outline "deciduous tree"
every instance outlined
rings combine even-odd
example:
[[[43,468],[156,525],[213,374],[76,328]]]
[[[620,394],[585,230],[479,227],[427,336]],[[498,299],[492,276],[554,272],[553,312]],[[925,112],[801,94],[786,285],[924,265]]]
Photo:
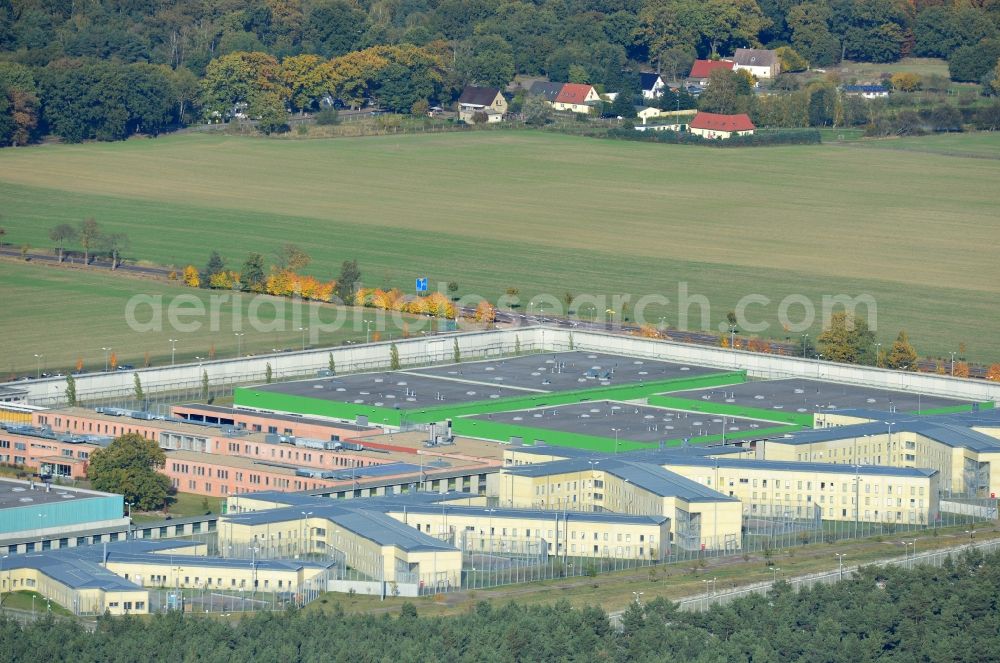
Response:
[[[829,326],[817,338],[824,356],[831,361],[847,363],[862,363],[869,355],[874,342],[874,335],[863,318],[840,311],[832,315]]]
[[[66,223],[62,223],[52,228],[49,233],[50,239],[55,242],[58,253],[58,261],[63,263],[65,248],[69,245],[75,242],[78,236],[77,229],[71,225]]]
[[[913,371],[917,370],[917,353],[909,341],[908,336],[905,330],[901,330],[893,344],[886,359],[886,363],[889,368],[900,370],[909,370]]]
[[[156,442],[135,433],[129,433],[116,438],[107,448],[94,451],[90,456],[87,474],[96,490],[121,494],[138,509],[147,511],[162,508],[165,504],[170,486],[169,478],[157,471],[164,468],[166,457]]]
[[[98,243],[101,236],[101,232],[98,224],[94,218],[87,218],[80,223],[78,236],[81,245],[84,250],[84,265],[90,264],[91,251]]]

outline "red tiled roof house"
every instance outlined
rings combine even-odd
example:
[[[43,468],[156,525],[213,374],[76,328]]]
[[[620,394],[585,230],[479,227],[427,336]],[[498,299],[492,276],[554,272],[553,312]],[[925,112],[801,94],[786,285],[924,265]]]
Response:
[[[735,62],[728,60],[696,60],[687,79],[692,83],[702,86],[707,86],[711,72],[718,70],[733,70]]]
[[[600,97],[594,87],[587,84],[578,84],[568,83],[563,85],[559,92],[552,103],[554,109],[571,111],[577,113],[589,113],[592,105],[600,102]]]
[[[698,112],[690,124],[690,133],[710,139],[728,139],[735,135],[752,135],[756,129],[747,114],[728,115],[703,112]]]

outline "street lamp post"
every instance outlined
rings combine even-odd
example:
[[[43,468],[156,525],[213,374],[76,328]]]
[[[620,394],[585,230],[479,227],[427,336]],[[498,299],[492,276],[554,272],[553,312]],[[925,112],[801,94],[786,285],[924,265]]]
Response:
[[[839,579],[843,581],[844,572],[843,561],[847,554],[839,553],[834,554],[837,556],[839,564]]]
[[[306,533],[309,529],[308,518],[312,516],[312,512],[300,512],[303,516],[303,533],[302,542],[303,556],[308,552],[308,547],[306,544]]]
[[[954,376],[955,364],[955,358],[956,352],[950,352],[951,361],[950,364],[950,374],[953,378]]]
[[[41,367],[41,361],[44,356],[44,354],[35,353],[34,356],[36,359],[36,379],[40,377]]]
[[[615,454],[619,453],[618,452],[618,435],[621,429],[619,428],[612,428],[612,430],[615,434]]]
[[[776,576],[779,571],[781,571],[781,569],[777,567],[772,567],[772,586],[777,583],[776,582]]]
[[[39,553],[43,550],[44,537],[42,533],[42,520],[47,516],[43,512],[38,514],[39,520]]]
[[[907,563],[907,567],[912,568],[912,558],[915,558],[915,547],[916,539],[910,541],[905,541],[905,540],[901,542],[906,552],[905,557]]]
[[[881,355],[880,350],[882,343],[877,341],[875,344],[876,350],[875,361],[876,367],[881,367]]]
[[[366,344],[370,343],[371,333],[371,327],[374,323],[374,321],[369,320],[365,321],[366,329]]]
[[[234,332],[234,335],[237,339],[238,345],[237,358],[242,357],[242,338],[246,334],[243,332]]]
[[[110,345],[109,347],[104,347],[100,348],[105,352],[105,372],[107,372],[109,368],[109,354],[111,349]]]
[[[806,356],[806,349],[808,342],[809,334],[802,334],[802,357],[805,358]]]
[[[640,599],[640,597],[644,595],[644,592],[640,591],[633,591],[634,600],[636,604],[636,605],[640,606],[642,605]]]
[[[308,327],[299,327],[298,329],[301,333],[301,348],[304,352],[305,348],[305,333],[308,329]]]
[[[171,343],[171,366],[175,365],[175,360],[176,342],[179,340],[171,338],[167,340]]]

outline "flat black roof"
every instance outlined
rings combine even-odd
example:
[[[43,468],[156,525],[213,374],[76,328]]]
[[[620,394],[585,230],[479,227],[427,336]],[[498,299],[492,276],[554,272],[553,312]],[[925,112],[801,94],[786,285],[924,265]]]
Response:
[[[503,359],[436,366],[408,371],[414,374],[431,375],[451,379],[531,389],[546,392],[570,391],[602,386],[613,386],[696,376],[720,372],[720,370],[687,364],[672,363],[657,360],[583,351],[573,351],[558,353],[543,353]]]
[[[35,481],[32,486],[32,482],[15,481],[0,479],[0,509],[17,508],[42,504],[48,504],[60,502],[76,502],[87,499],[103,496],[99,493],[85,492],[73,489],[68,489],[60,485],[52,484],[50,490],[46,492],[46,483]]]
[[[272,392],[340,402],[404,409],[414,409],[519,396],[530,396],[532,391],[501,386],[474,384],[420,375],[408,372],[383,372],[379,373],[358,374],[266,385],[253,386],[251,390],[259,392]]]
[[[641,442],[654,442],[722,434],[724,425],[727,439],[753,437],[758,429],[772,428],[781,425],[772,422],[679,411],[612,401],[597,401],[553,407],[479,415],[472,419],[506,423],[522,426],[614,439],[617,433],[618,439]]]
[[[867,387],[815,380],[799,379],[783,379],[779,380],[755,381],[737,385],[668,393],[673,397],[787,412],[814,413],[837,409],[860,408],[890,411],[907,412],[965,404],[963,401],[902,391],[885,390]]]
[[[715,369],[623,356],[583,352],[537,354],[496,360],[454,364],[411,370],[346,375],[254,386],[253,391],[279,393],[361,405],[395,408],[407,410],[539,394],[624,385],[709,374],[719,371]]]

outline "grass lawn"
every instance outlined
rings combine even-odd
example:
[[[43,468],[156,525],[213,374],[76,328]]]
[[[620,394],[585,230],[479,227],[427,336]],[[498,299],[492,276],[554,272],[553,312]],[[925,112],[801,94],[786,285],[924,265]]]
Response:
[[[4,292],[0,332],[5,341],[0,352],[0,375],[33,374],[38,370],[73,370],[78,358],[83,360],[85,370],[103,370],[106,357],[102,347],[112,347],[120,364],[143,366],[148,352],[151,366],[170,364],[172,338],[176,339],[176,361],[192,361],[196,356],[209,357],[213,347],[217,357],[235,356],[239,342],[243,353],[263,353],[276,349],[299,349],[303,340],[299,326],[309,326],[309,308],[302,308],[300,319],[289,300],[266,298],[285,307],[283,312],[269,305],[257,309],[266,327],[254,327],[246,323],[252,299],[245,297],[235,304],[232,299],[220,305],[215,329],[205,317],[199,330],[179,331],[170,327],[166,306],[178,296],[198,299],[209,312],[214,292],[189,288],[169,282],[112,275],[104,271],[87,271],[0,260],[0,291]],[[367,335],[363,320],[377,322],[373,329],[381,329],[384,338],[402,333],[391,317],[376,317],[375,312],[341,308],[345,325],[337,332],[319,334],[315,343],[329,346],[347,340],[364,341]],[[138,331],[127,323],[126,304],[136,294],[161,299],[164,304],[163,326],[160,330]],[[409,320],[409,330],[427,329],[426,319],[401,316],[400,320]],[[336,320],[336,310],[324,305],[320,310],[322,321]],[[151,318],[139,308],[135,317],[143,322]],[[36,353],[44,355],[40,363],[32,356]],[[235,337],[235,329],[241,329],[244,337]],[[314,344],[307,333],[306,344]]]
[[[249,250],[268,254],[283,241],[296,240],[314,256],[314,274],[334,278],[343,259],[358,258],[367,285],[396,285],[409,290],[415,276],[428,276],[432,284],[458,280],[462,293],[496,297],[508,287],[519,287],[523,302],[544,292],[561,301],[563,294],[663,294],[672,304],[647,310],[647,319],[678,325],[679,283],[709,299],[713,329],[742,296],[761,293],[771,304],[754,307],[752,317],[768,324],[763,336],[785,337],[777,316],[779,302],[789,295],[805,295],[819,311],[823,295],[869,294],[877,300],[879,340],[890,342],[903,327],[922,354],[943,356],[964,341],[970,359],[986,361],[1000,357],[1000,338],[974,331],[994,315],[1000,299],[1000,265],[994,258],[1000,161],[971,158],[971,152],[996,149],[997,136],[968,135],[970,156],[822,145],[729,150],[605,141],[527,131],[505,131],[301,141],[206,135],[182,135],[115,143],[40,147],[0,151],[0,187],[9,242],[48,246],[47,230],[55,224],[93,216],[108,229],[130,234],[133,256],[164,264],[204,263],[211,248],[218,248],[237,266]],[[85,322],[88,331],[68,330],[93,363],[108,340],[108,325],[120,327],[123,294],[107,283],[92,294],[74,278],[55,287],[18,266],[0,268],[0,285],[14,281],[21,289],[12,312],[0,319],[0,330],[24,356],[0,358],[32,369],[33,340],[64,323],[63,305]],[[131,358],[166,347],[167,331],[130,351]],[[58,306],[38,295],[56,291]]]
[[[843,76],[870,77],[877,77],[882,73],[914,73],[922,75],[930,75],[935,74],[949,77],[947,60],[935,58],[917,58],[904,58],[897,62],[891,63],[873,63],[844,61],[839,68]]]
[[[133,512],[132,517],[135,523],[140,524],[162,520],[168,515],[175,517],[184,517],[202,515],[209,511],[215,514],[221,513],[221,505],[225,498],[179,492],[174,496],[175,501],[169,505],[166,513],[156,512]]]
[[[1000,160],[1000,133],[967,134],[963,133],[955,133],[899,139],[890,139],[874,141],[865,141],[861,144],[867,148],[883,150],[897,150],[916,153],[954,157],[958,159],[983,159]]]
[[[40,613],[45,611],[50,607],[53,614],[65,616],[71,616],[73,612],[54,602],[47,604],[44,596],[36,592],[30,591],[17,591],[12,593],[6,593],[2,595],[2,603],[3,607],[19,610],[30,611],[34,608],[35,612]]]

